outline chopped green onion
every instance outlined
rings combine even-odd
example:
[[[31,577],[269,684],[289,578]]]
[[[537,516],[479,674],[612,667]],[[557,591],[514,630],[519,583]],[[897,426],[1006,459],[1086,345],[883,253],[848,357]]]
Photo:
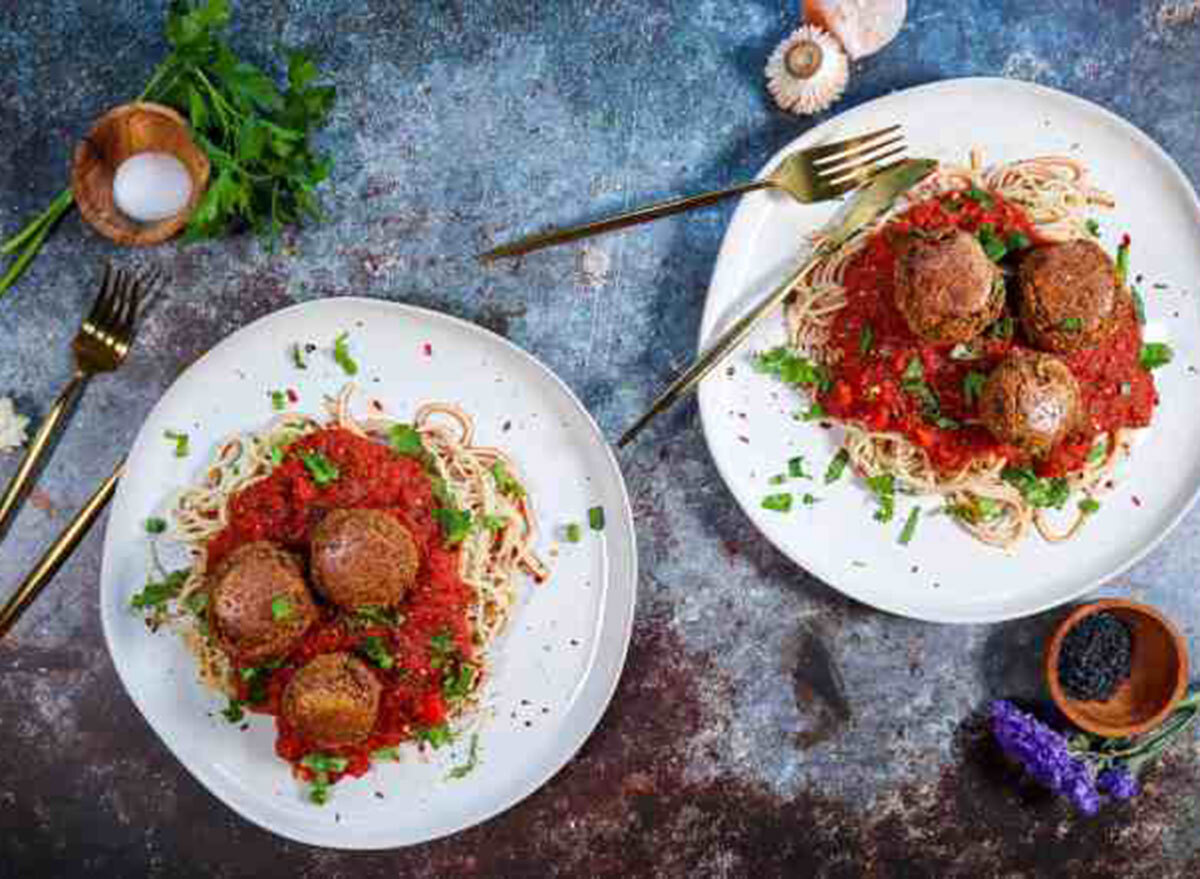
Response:
[[[602,506],[598,506],[588,509],[588,520],[590,529],[594,531],[602,531],[605,527],[605,513]]]
[[[335,339],[333,351],[333,356],[335,361],[342,369],[346,375],[353,376],[358,373],[358,366],[349,353],[348,346],[348,333],[344,332]]]
[[[1092,515],[1100,509],[1100,503],[1091,498],[1087,498],[1079,502],[1079,510],[1085,515]]]
[[[784,513],[789,512],[792,508],[793,499],[791,493],[778,493],[765,496],[761,505],[763,509]]]
[[[1173,352],[1170,346],[1164,343],[1144,343],[1141,348],[1139,356],[1139,361],[1142,368],[1148,371],[1153,370],[1170,363],[1173,358]]]
[[[275,621],[283,621],[288,619],[293,615],[294,609],[293,603],[290,597],[286,595],[277,595],[272,600],[270,605],[272,617]]]
[[[577,523],[571,523],[566,526],[566,538],[569,543],[577,543],[581,542],[582,532],[581,526]]]
[[[911,541],[915,533],[921,511],[920,507],[913,507],[907,518],[898,540],[901,545],[908,545]]]
[[[165,520],[158,517],[150,517],[145,522],[145,528],[148,534],[160,534],[166,531],[167,525]]]
[[[874,332],[873,327],[869,324],[864,324],[860,332],[859,341],[859,348],[860,354],[865,355],[872,350],[874,343]]]
[[[824,478],[825,485],[831,484],[840,479],[849,460],[849,452],[844,448],[839,450],[828,466]]]
[[[165,429],[164,434],[165,438],[175,443],[175,448],[174,453],[176,458],[183,458],[188,456],[189,452],[189,438],[188,434]]]
[[[337,466],[322,454],[318,452],[310,452],[306,450],[299,450],[298,454],[318,487],[322,487],[338,479],[340,474]]]

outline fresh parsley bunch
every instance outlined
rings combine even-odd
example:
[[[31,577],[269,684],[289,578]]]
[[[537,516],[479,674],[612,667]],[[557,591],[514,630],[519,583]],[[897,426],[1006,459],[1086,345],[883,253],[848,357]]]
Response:
[[[173,106],[190,120],[196,142],[208,154],[214,175],[186,230],[185,241],[205,239],[248,228],[274,242],[284,227],[322,218],[315,190],[329,175],[332,159],[313,150],[310,136],[325,125],[336,95],[333,86],[320,83],[321,73],[304,51],[286,50],[287,84],[281,91],[272,75],[238,57],[222,37],[230,18],[230,0],[172,0],[165,31],[172,50],[156,70],[140,98]],[[42,246],[43,241],[74,203],[70,190],[63,191],[46,210],[0,248],[0,254],[16,254],[12,264],[0,280],[0,296],[14,283]]]

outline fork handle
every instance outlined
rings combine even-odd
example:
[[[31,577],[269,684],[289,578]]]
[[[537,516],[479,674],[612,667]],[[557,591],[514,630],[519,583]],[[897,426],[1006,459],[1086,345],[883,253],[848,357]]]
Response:
[[[124,470],[123,460],[77,514],[69,525],[46,552],[38,563],[0,610],[0,640],[4,637],[89,531],[92,524],[112,497]]]
[[[774,186],[773,182],[764,179],[698,195],[680,198],[643,207],[602,220],[573,227],[532,235],[498,247],[480,255],[481,259],[488,260],[521,255],[547,247],[647,222],[712,204],[731,197]]]
[[[38,464],[87,381],[88,374],[81,370],[77,370],[49,411],[39,427],[3,496],[0,500],[0,539],[4,536],[20,504],[35,478]]]

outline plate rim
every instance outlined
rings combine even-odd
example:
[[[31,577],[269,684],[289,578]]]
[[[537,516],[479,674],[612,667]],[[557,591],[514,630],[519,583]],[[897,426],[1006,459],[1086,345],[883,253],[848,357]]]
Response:
[[[326,840],[320,832],[310,836],[268,818],[249,814],[242,804],[220,793],[220,774],[205,766],[193,765],[182,758],[139,699],[126,674],[126,662],[114,648],[115,609],[110,588],[105,587],[116,575],[109,572],[119,548],[110,513],[122,505],[127,491],[125,478],[119,482],[105,523],[99,587],[99,610],[105,649],[125,693],[166,750],[213,797],[250,824],[301,844],[332,850],[382,851],[421,845],[482,825],[516,806],[541,789],[576,758],[608,712],[625,670],[635,621],[639,580],[638,538],[628,488],[614,450],[590,412],[566,382],[536,356],[492,330],[456,316],[418,305],[364,296],[334,296],[294,303],[263,315],[225,335],[180,371],[145,414],[126,456],[137,446],[147,423],[180,382],[219,351],[233,346],[265,323],[315,307],[364,306],[394,310],[398,317],[440,322],[461,332],[500,346],[524,361],[558,389],[581,417],[586,434],[597,443],[613,476],[620,505],[617,518],[628,534],[629,586],[626,599],[618,603],[611,588],[607,588],[599,619],[601,633],[608,629],[608,607],[612,606],[619,646],[612,656],[613,672],[600,691],[593,717],[585,719],[559,758],[548,760],[549,769],[514,787],[514,793],[465,823],[449,826],[418,840],[391,842],[374,839]],[[576,688],[582,689],[596,672],[594,659]]]
[[[698,397],[701,425],[709,455],[730,494],[761,536],[798,567],[825,586],[861,604],[895,616],[940,624],[990,624],[1029,617],[1072,602],[1123,575],[1157,548],[1171,534],[1200,499],[1200,481],[1193,488],[1188,498],[1152,539],[1104,575],[1083,581],[1067,594],[1037,602],[1017,612],[973,612],[968,609],[942,612],[910,607],[907,603],[863,594],[834,571],[819,570],[788,547],[778,542],[758,525],[757,510],[745,502],[733,488],[732,477],[715,450],[713,437],[718,420],[711,397],[702,383]],[[1125,132],[1134,142],[1151,153],[1187,195],[1198,226],[1200,222],[1200,195],[1172,156],[1140,127],[1100,104],[1062,90],[1029,81],[990,76],[951,78],[909,87],[871,99],[835,115],[805,130],[774,153],[761,168],[755,179],[766,177],[787,155],[821,138],[828,130],[868,114],[897,99],[925,93],[932,100],[938,92],[976,88],[1002,88],[1063,102],[1082,112],[1096,115]],[[712,271],[697,336],[697,353],[706,350],[718,326],[719,318],[715,298],[719,269],[735,249],[729,233],[741,217],[743,222],[753,219],[752,203],[743,197],[727,225]]]

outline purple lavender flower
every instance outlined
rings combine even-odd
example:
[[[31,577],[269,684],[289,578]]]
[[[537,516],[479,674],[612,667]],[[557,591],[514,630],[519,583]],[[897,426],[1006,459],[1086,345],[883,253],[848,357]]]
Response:
[[[1099,773],[1097,780],[1098,788],[1115,799],[1122,800],[1130,799],[1139,793],[1140,787],[1136,778],[1123,768],[1113,767]]]
[[[1084,814],[1093,814],[1099,809],[1100,797],[1092,770],[1088,764],[1072,755],[1065,737],[1005,700],[998,700],[992,703],[991,715],[993,735],[1008,757],[1021,765],[1029,776],[1046,788],[1069,799]]]

